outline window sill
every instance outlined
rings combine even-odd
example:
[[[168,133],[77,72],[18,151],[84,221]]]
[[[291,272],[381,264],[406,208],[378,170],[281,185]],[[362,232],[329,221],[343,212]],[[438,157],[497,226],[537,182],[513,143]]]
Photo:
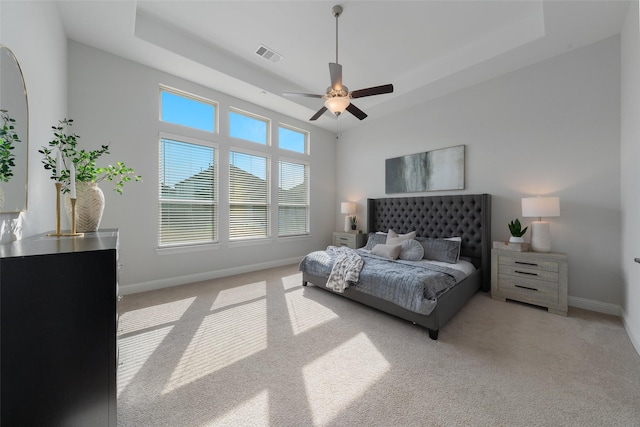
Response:
[[[210,251],[213,250],[218,250],[220,246],[219,243],[209,243],[211,244],[189,245],[180,246],[162,247],[156,248],[156,253],[159,255],[169,255],[189,253]]]

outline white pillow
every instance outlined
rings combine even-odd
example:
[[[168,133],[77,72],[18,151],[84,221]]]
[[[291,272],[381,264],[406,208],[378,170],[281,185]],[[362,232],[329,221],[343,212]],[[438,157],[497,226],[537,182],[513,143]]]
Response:
[[[373,247],[371,252],[372,254],[380,256],[394,260],[398,258],[401,250],[401,244],[393,245],[382,244],[378,244]]]
[[[391,245],[400,244],[402,241],[414,239],[416,236],[416,232],[414,231],[404,234],[398,234],[394,231],[390,229],[388,232],[387,237],[386,244]]]

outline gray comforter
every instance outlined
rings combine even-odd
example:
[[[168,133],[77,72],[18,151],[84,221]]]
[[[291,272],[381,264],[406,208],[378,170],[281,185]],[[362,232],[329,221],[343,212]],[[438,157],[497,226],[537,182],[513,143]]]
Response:
[[[363,264],[358,283],[349,285],[349,288],[383,299],[411,311],[421,314],[427,315],[431,313],[437,304],[437,298],[460,281],[465,278],[465,274],[455,269],[427,263],[423,261],[414,262],[410,261],[392,260],[374,255],[364,250],[356,250],[357,254],[362,257]],[[300,263],[299,269],[312,275],[326,278],[330,276],[335,260],[335,253],[331,251],[316,251],[307,255]]]

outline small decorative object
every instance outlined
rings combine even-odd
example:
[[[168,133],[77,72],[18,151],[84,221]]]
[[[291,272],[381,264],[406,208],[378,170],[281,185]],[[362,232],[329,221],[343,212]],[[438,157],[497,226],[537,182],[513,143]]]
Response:
[[[523,217],[537,217],[539,221],[534,221],[531,225],[532,229],[531,238],[531,249],[536,252],[550,252],[551,248],[551,240],[549,223],[540,219],[543,217],[558,217],[560,214],[559,197],[531,197],[529,198],[522,198],[522,213]]]
[[[345,222],[344,231],[347,232],[351,230],[351,214],[355,214],[356,208],[355,203],[351,202],[342,202],[341,205],[341,213],[346,214],[345,218]]]
[[[104,207],[104,195],[97,184],[104,180],[115,183],[114,189],[119,195],[123,193],[124,184],[132,180],[141,181],[141,176],[134,176],[134,170],[121,162],[103,167],[97,167],[96,162],[102,155],[109,154],[109,145],[102,145],[100,149],[88,151],[83,149],[78,149],[78,140],[80,136],[66,132],[73,123],[73,119],[65,119],[60,121],[58,126],[52,126],[53,132],[55,138],[49,142],[49,147],[44,147],[38,152],[44,155],[42,162],[46,170],[52,170],[53,174],[51,178],[62,184],[60,189],[65,194],[65,206],[68,218],[73,227],[77,227],[77,232],[89,232],[96,231],[100,224]],[[57,149],[57,160],[53,158],[53,151]]]
[[[530,249],[530,245],[527,243],[518,243],[498,241],[493,241],[493,249],[499,249],[515,251],[520,252],[528,252]]]
[[[351,230],[356,230],[357,228],[357,219],[355,215],[350,217]]]
[[[8,111],[3,109],[4,110],[0,110],[2,124],[0,128],[0,183],[5,182],[9,182],[13,174],[13,168],[15,165],[14,143],[21,142],[15,130],[15,120],[8,115]],[[4,191],[0,185],[0,209],[1,211],[4,204]]]
[[[511,235],[509,242],[514,243],[523,243],[524,241],[523,237],[529,227],[525,227],[524,229],[521,228],[521,224],[518,218],[514,219],[516,220],[510,222],[508,225]]]

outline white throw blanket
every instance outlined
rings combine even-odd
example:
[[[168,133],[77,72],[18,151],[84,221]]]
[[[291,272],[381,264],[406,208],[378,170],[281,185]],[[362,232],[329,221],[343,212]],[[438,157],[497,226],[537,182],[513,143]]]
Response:
[[[329,246],[326,251],[332,256],[337,256],[326,285],[326,287],[342,294],[351,283],[357,283],[359,280],[359,275],[364,263],[362,259],[355,250],[347,247],[341,247]]]

